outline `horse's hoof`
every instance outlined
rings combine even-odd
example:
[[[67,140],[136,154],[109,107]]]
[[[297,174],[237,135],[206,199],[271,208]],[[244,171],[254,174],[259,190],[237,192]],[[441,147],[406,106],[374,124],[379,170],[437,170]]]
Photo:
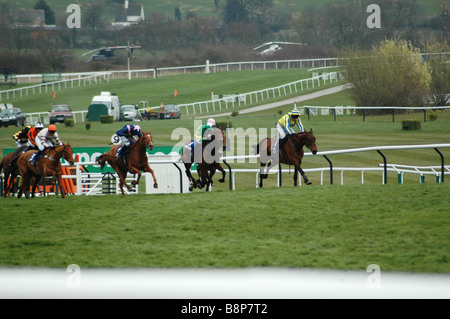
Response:
[[[306,184],[307,185],[311,185],[313,183],[311,181],[307,181]]]
[[[158,188],[158,184],[156,183],[154,183],[153,187],[156,188]]]
[[[220,179],[219,181],[220,183],[224,183],[225,181],[225,179]]]

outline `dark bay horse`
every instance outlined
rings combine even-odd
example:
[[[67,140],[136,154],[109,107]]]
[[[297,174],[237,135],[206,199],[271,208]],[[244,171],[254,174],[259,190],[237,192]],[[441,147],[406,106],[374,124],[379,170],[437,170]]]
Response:
[[[276,138],[267,138],[261,141],[256,147],[256,154],[260,154],[260,181],[259,186],[263,188],[263,179],[267,178],[270,168],[279,163],[294,165],[295,169],[294,174],[294,186],[297,186],[297,171],[301,174],[307,186],[311,184],[301,167],[301,164],[304,153],[303,147],[305,146],[311,150],[313,154],[317,153],[316,139],[311,128],[309,132],[305,132],[290,134],[284,144],[279,151],[278,154],[272,154],[272,150],[273,142],[275,142]],[[269,166],[266,165],[271,162]]]
[[[222,174],[222,178],[218,181],[221,183],[225,182],[226,173],[220,162],[221,154],[219,150],[226,150],[226,140],[225,135],[222,129],[214,127],[213,132],[204,131],[208,136],[201,142],[201,149],[194,150],[195,154],[191,154],[191,149],[189,145],[184,147],[182,152],[181,159],[185,166],[185,172],[190,181],[190,192],[194,188],[202,189],[205,185],[208,192],[209,186],[213,184],[212,178],[218,169]],[[196,181],[192,175],[190,169],[193,162],[197,162],[197,171],[199,175],[199,179]]]
[[[17,160],[23,152],[28,146],[23,146],[16,149],[16,151],[9,153],[5,156],[0,164],[0,174],[3,167],[4,173],[4,186],[5,184],[4,190],[3,197],[5,197],[9,194],[14,194],[16,188],[16,184],[15,180],[19,173],[17,164]]]
[[[18,175],[19,173],[16,164],[13,168],[9,165],[14,156],[14,153],[8,153],[2,160],[0,163],[0,174],[3,168],[4,172],[4,184],[3,197],[6,197],[9,193],[13,194],[14,193],[15,183],[15,179]]]
[[[24,193],[27,199],[29,197],[28,193],[30,181],[33,177],[35,179],[32,191],[32,196],[33,198],[38,183],[41,177],[50,176],[56,177],[60,188],[62,198],[66,197],[63,187],[62,179],[61,164],[60,159],[63,158],[68,161],[70,165],[74,165],[73,155],[73,151],[69,143],[58,147],[47,148],[44,152],[43,157],[37,161],[35,166],[29,162],[30,157],[37,152],[36,150],[29,151],[21,155],[18,160],[17,163],[22,179],[18,195],[17,196],[19,199]]]
[[[142,132],[142,135],[131,147],[128,158],[124,160],[120,158],[118,160],[115,156],[120,145],[115,145],[106,153],[97,158],[97,162],[101,167],[102,170],[107,163],[111,166],[118,175],[120,179],[119,185],[123,196],[125,195],[123,187],[125,185],[129,191],[133,189],[125,181],[128,171],[132,174],[138,174],[137,180],[132,182],[132,185],[138,185],[141,177],[141,171],[147,172],[151,172],[154,182],[154,188],[158,188],[157,180],[153,171],[148,164],[148,157],[145,149],[153,150],[154,146],[150,130],[149,132]]]

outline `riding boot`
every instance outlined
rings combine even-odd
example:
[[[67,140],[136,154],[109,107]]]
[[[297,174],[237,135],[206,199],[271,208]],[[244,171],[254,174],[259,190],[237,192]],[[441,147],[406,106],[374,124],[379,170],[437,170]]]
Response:
[[[123,145],[121,149],[120,148],[120,152],[117,155],[117,159],[122,158],[123,160],[126,156],[128,152],[129,147],[125,145]]]
[[[34,166],[36,166],[36,161],[41,157],[43,152],[40,149],[38,152],[34,154],[30,157],[29,162]]]

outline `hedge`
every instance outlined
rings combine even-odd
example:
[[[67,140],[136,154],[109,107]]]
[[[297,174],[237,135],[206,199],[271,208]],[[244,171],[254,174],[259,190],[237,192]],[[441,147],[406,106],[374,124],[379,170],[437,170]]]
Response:
[[[421,129],[421,121],[419,120],[403,120],[402,123],[402,129],[405,130],[417,130]]]

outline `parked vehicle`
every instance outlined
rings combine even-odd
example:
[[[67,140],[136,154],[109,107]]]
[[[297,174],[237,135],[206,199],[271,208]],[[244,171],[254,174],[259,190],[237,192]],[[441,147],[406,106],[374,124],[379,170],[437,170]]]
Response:
[[[23,111],[19,108],[14,108],[9,108],[5,109],[0,112],[0,126],[4,126],[7,127],[10,125],[21,126],[25,126],[26,122],[26,114],[21,112]]]
[[[164,114],[164,118],[167,119],[180,119],[181,117],[181,113],[180,108],[178,105],[174,104],[166,104],[165,107]]]
[[[102,104],[106,106],[108,110],[108,115],[113,116],[115,121],[119,121],[120,119],[120,102],[118,96],[117,97],[114,93],[108,92],[101,92],[101,95],[97,96],[95,96],[92,100],[91,105],[94,104]]]
[[[72,111],[69,106],[70,105],[64,104],[60,104],[58,105],[53,105],[51,111],[49,111],[49,120],[50,124],[53,124],[58,122],[63,124],[66,119],[73,119],[73,115]]]
[[[152,110],[149,106],[149,109],[148,107],[144,113],[143,112],[142,118],[148,120],[153,119],[157,119],[158,117],[158,112],[154,110]]]
[[[124,121],[134,121],[142,119],[138,110],[138,106],[132,105],[121,105],[120,108],[121,112],[120,119]]]

